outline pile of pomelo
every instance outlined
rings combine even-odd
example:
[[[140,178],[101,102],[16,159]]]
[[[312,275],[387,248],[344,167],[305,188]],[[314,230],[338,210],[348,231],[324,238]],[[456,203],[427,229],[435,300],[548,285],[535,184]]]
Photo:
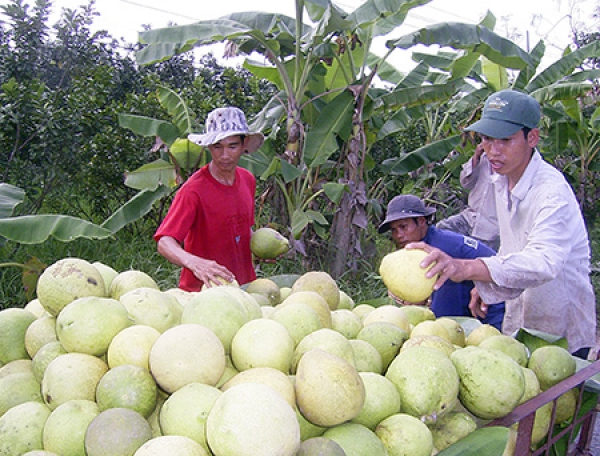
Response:
[[[502,417],[519,404],[575,373],[575,361],[567,351],[557,346],[546,346],[529,353],[523,344],[484,324],[467,333],[456,319],[435,317],[427,307],[357,304],[325,272],[313,271],[303,275],[260,278],[244,287],[233,285],[214,286],[193,294],[179,289],[162,290],[150,276],[138,270],[118,272],[108,266],[67,257],[48,267],[40,277],[36,298],[21,309],[0,310],[0,455],[136,455],[202,456],[271,455],[387,455],[428,456],[448,448],[494,418]],[[551,416],[544,407],[536,417],[534,443],[545,437]],[[572,417],[576,397],[565,395],[556,412],[556,422]]]

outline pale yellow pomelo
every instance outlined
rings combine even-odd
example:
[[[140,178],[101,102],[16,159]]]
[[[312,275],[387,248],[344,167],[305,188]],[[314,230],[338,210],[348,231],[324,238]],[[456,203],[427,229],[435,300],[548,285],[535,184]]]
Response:
[[[556,423],[560,424],[569,420],[574,416],[576,410],[579,394],[579,390],[576,388],[574,388],[569,390],[557,398],[556,405],[556,418],[555,416]]]
[[[295,345],[294,341],[284,325],[274,320],[262,318],[249,321],[240,328],[232,339],[231,348],[231,358],[237,370],[241,371],[257,367],[271,367],[287,374],[290,370]]]
[[[33,364],[32,360],[28,359],[19,359],[10,362],[0,367],[0,379],[6,376],[11,375],[15,373],[24,373],[33,372]]]
[[[296,401],[294,385],[289,376],[276,369],[265,367],[258,367],[242,371],[227,381],[221,388],[223,392],[238,384],[251,382],[264,384],[273,388],[289,403],[292,408],[296,408]]]
[[[123,294],[138,288],[151,288],[159,290],[159,287],[155,280],[148,274],[142,271],[133,269],[121,272],[112,280],[110,290],[110,297],[116,299],[120,299]]]
[[[434,449],[432,433],[426,425],[418,419],[408,414],[402,413],[398,413],[387,418],[380,423],[376,428],[375,433],[381,440],[389,456],[430,456]]]
[[[125,408],[112,408],[99,413],[90,423],[87,429],[84,440],[86,453],[87,456],[113,456],[132,455],[146,442],[152,438],[152,434],[150,426],[146,419],[140,414],[132,410]]]
[[[43,399],[52,411],[65,402],[76,399],[81,399],[95,401],[96,386],[102,377],[108,370],[107,364],[96,356],[80,353],[66,353],[56,357],[48,364],[44,373],[41,385]]]
[[[375,322],[388,322],[397,326],[408,333],[410,333],[410,323],[404,312],[399,307],[392,305],[384,305],[375,309],[363,318],[363,325],[366,326]]]
[[[202,446],[193,440],[184,436],[173,435],[169,436],[161,436],[155,437],[145,443],[135,452],[133,456],[163,456],[167,455],[172,456],[208,456],[209,454]]]
[[[224,347],[226,354],[230,352],[232,339],[237,332],[243,325],[249,321],[248,313],[245,308],[236,297],[223,290],[227,287],[212,287],[198,293],[185,305],[181,318],[181,323],[195,323],[205,326],[214,332],[221,341]]]
[[[465,342],[466,346],[477,346],[485,339],[489,337],[500,335],[502,334],[497,328],[491,325],[487,324],[481,324],[472,330],[467,336]]]
[[[283,302],[292,292],[292,288],[290,287],[280,287],[280,301]]]
[[[455,345],[459,347],[464,347],[466,344],[466,337],[465,332],[459,322],[452,318],[448,317],[441,317],[436,319],[436,321],[444,326],[448,332],[450,338],[450,342]]]
[[[289,332],[296,345],[307,335],[323,327],[319,316],[315,310],[309,306],[301,302],[290,302],[284,305],[283,303],[276,306],[274,308],[266,307],[266,309],[273,309],[268,317],[282,324]]]
[[[559,346],[553,345],[548,345],[537,348],[531,353],[527,367],[533,370],[538,378],[541,387],[544,391],[571,376],[576,372],[576,365],[575,358],[565,349]]]
[[[437,320],[426,320],[421,322],[414,326],[410,332],[410,338],[425,335],[432,335],[440,337],[451,343],[451,338],[449,333],[444,325],[437,322]]]
[[[109,266],[99,261],[96,261],[91,263],[98,270],[102,276],[104,281],[105,287],[105,295],[110,297],[110,287],[113,280],[118,274],[116,270]]]
[[[43,444],[42,438],[44,425],[51,411],[44,403],[34,401],[30,401],[15,406],[8,410],[5,414],[0,417],[0,454],[10,456],[20,456],[31,450],[43,450]]]
[[[15,406],[29,401],[44,402],[41,396],[40,386],[32,371],[15,373],[0,378],[0,417],[11,408]]]
[[[100,272],[90,263],[85,260],[77,258],[64,258],[47,267],[38,279],[36,291],[38,299],[47,312],[55,316],[68,304],[75,299],[88,296],[106,297],[104,280]]]
[[[269,305],[265,305],[260,307],[261,309],[261,314],[260,318],[270,318],[273,313],[274,313],[275,309],[275,308]]]
[[[437,279],[437,275],[431,278],[426,278],[425,274],[433,266],[430,266],[426,269],[421,267],[420,264],[428,254],[424,251],[419,249],[400,249],[386,255],[382,260],[379,267],[379,272],[384,283],[388,290],[397,297],[405,301],[416,303],[423,301],[430,297],[433,291],[433,287]]]
[[[441,337],[434,335],[429,335],[425,334],[421,335],[412,336],[401,346],[400,352],[407,350],[414,347],[420,346],[424,346],[440,350],[442,352],[448,357],[455,349],[454,345],[447,340]]]
[[[91,422],[100,412],[100,410],[95,402],[88,400],[72,400],[62,404],[52,411],[44,426],[43,440],[45,449],[52,452],[60,455],[79,456],[86,456],[84,440],[87,428]]]
[[[458,401],[459,385],[459,376],[450,358],[439,350],[429,347],[419,346],[399,353],[390,365],[385,375],[397,388],[401,398],[402,412],[413,416],[426,423],[432,423],[454,408]]]
[[[340,297],[339,287],[334,279],[327,273],[323,271],[309,271],[299,277],[292,286],[292,294],[301,291],[314,291],[323,297],[327,303],[330,310],[334,310],[338,308]]]
[[[216,388],[220,388],[230,379],[234,376],[240,372],[234,366],[230,356],[226,356],[226,365],[223,374],[215,386]]]
[[[249,293],[241,288],[235,287],[221,287],[220,290],[232,296],[237,299],[240,304],[244,307],[248,315],[248,320],[256,319],[262,317],[261,312],[261,307],[254,297]]]
[[[162,333],[168,329],[180,323],[183,310],[183,306],[175,296],[162,292],[156,288],[148,287],[139,287],[132,290],[122,293],[119,300],[127,311],[130,319],[133,324],[150,326]]]
[[[231,388],[221,394],[213,406],[208,416],[206,424],[206,437],[210,448],[216,456],[235,455],[294,456],[300,444],[300,434],[299,425],[294,411],[283,397],[271,387],[258,383],[242,383]]]
[[[538,395],[542,391],[537,377],[534,372],[530,369],[526,367],[522,367],[522,372],[523,370],[525,385],[523,395],[518,403],[521,404],[534,397]]]
[[[347,456],[388,456],[384,445],[374,432],[360,424],[350,422],[329,428],[323,435],[323,437],[331,439],[341,447]]]
[[[323,328],[331,328],[331,311],[325,299],[319,294],[313,291],[296,291],[298,292],[293,292],[284,300],[280,304],[281,307],[289,304],[298,302],[306,305],[313,309],[317,314]]]
[[[345,309],[352,310],[356,305],[356,304],[353,298],[344,291],[339,289],[340,297],[339,303],[337,309]]]
[[[401,404],[400,396],[394,384],[388,379],[382,375],[371,372],[363,372],[359,374],[363,382],[365,389],[365,401],[360,412],[351,422],[361,424],[372,430],[384,419],[392,415],[400,412]]]
[[[36,316],[36,318],[39,318],[43,316],[48,314],[48,313],[41,304],[39,300],[40,299],[35,298],[30,301],[24,306],[24,310],[26,310],[30,312]]]
[[[258,278],[248,284],[245,291],[250,294],[256,294],[264,296],[268,300],[269,305],[274,306],[280,303],[281,299],[280,291],[279,286],[275,282],[270,279],[266,278]]]
[[[67,352],[59,341],[50,342],[40,348],[34,357],[31,361],[31,367],[35,377],[38,382],[41,383],[43,378],[44,373],[49,363],[58,356],[62,354],[66,354]]]
[[[383,373],[383,362],[379,351],[371,344],[365,340],[355,339],[351,339],[350,342],[353,352],[355,361],[355,365],[358,372],[366,372]]]
[[[105,354],[114,336],[130,325],[129,315],[125,307],[117,300],[109,298],[93,297],[85,297],[76,299],[64,307],[56,318],[56,331],[58,339],[68,352],[75,352],[88,354],[96,356],[101,356]]]
[[[398,353],[402,345],[409,337],[408,333],[392,323],[384,322],[375,322],[366,326],[357,334],[356,338],[362,340],[367,341],[377,349],[381,356],[383,365],[383,372],[387,369],[389,365]]]
[[[362,320],[371,312],[376,308],[370,304],[362,303],[357,305],[352,309],[353,312],[359,316]]]
[[[264,307],[271,307],[274,305],[269,301],[268,297],[262,294],[258,293],[249,293],[250,296],[258,303],[261,308]],[[261,309],[261,316],[262,314],[262,310],[264,309]]]
[[[548,433],[550,429],[550,424],[552,413],[553,404],[551,402],[546,404],[545,404],[536,410],[535,414],[534,423],[531,435],[531,440],[532,446],[536,446],[538,444],[547,437]]]
[[[435,315],[429,307],[421,305],[407,305],[399,307],[408,319],[409,323],[414,326],[423,321],[428,320],[434,320],[436,319]]]
[[[341,358],[353,366],[355,366],[355,362],[353,350],[348,339],[337,331],[327,328],[323,328],[309,334],[299,342],[294,351],[293,356],[291,370],[292,374],[296,372],[299,362],[306,352],[316,348],[326,351]]]
[[[150,370],[158,385],[167,392],[172,393],[189,383],[198,382],[214,386],[220,379],[225,369],[226,357],[223,345],[217,336],[210,329],[198,324],[183,324],[173,327],[163,332],[151,348],[149,359]]]
[[[261,227],[252,233],[250,245],[250,249],[255,256],[262,259],[274,259],[288,251],[290,247],[289,240],[276,230],[269,227]]]
[[[107,364],[112,368],[121,365],[129,364],[138,366],[149,370],[149,354],[152,347],[161,334],[158,330],[150,326],[144,325],[135,325],[125,328],[115,335],[109,345],[107,352]]]
[[[24,341],[26,350],[30,358],[33,358],[40,348],[47,343],[58,340],[56,332],[56,318],[48,314],[47,314],[38,318],[29,325],[25,333]]]
[[[358,333],[363,327],[363,323],[359,317],[349,309],[339,309],[331,311],[332,329],[342,334],[348,339],[354,339]]]
[[[153,412],[157,402],[158,389],[153,377],[147,369],[138,366],[130,365],[120,365],[108,370],[100,380],[96,388],[96,401],[101,411],[111,408],[127,408],[136,411],[146,418]]]
[[[451,411],[429,426],[431,432],[433,437],[434,448],[439,451],[443,450],[465,437],[477,429],[477,423],[471,415],[462,411]]]
[[[303,416],[313,423],[319,426],[329,427],[337,425],[354,418],[360,413],[365,401],[365,388],[362,380],[354,366],[343,359],[326,351],[317,348],[304,353],[298,364],[295,383],[297,404]]]
[[[196,292],[190,292],[177,287],[171,288],[164,291],[166,294],[174,296],[179,302],[183,307],[188,302],[195,296]]]
[[[302,441],[298,450],[295,456],[317,456],[321,455],[334,456],[347,456],[347,455],[340,445],[331,439],[318,436],[320,437],[313,437]]]
[[[201,445],[204,450],[209,451],[208,444],[206,440],[206,420],[214,404],[222,392],[216,387],[200,383],[190,383],[173,393],[164,401],[159,414],[159,419],[160,427],[164,435],[178,435],[185,436],[192,439],[196,442]]]
[[[526,367],[528,363],[529,353],[527,347],[521,342],[510,336],[501,334],[503,335],[492,336],[487,338],[481,342],[478,346],[482,348],[498,350],[513,358],[521,366]]]
[[[0,365],[5,364],[18,359],[29,359],[25,344],[25,334],[28,328],[36,319],[34,315],[28,311],[18,308],[7,308],[0,311]]]

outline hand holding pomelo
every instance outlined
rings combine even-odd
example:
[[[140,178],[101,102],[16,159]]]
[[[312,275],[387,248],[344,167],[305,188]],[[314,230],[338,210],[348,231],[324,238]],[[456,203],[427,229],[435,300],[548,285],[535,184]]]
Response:
[[[257,257],[263,259],[274,259],[288,251],[290,247],[289,242],[284,236],[272,228],[266,227],[262,227],[253,232],[251,238],[250,247],[253,254]]]
[[[390,292],[402,300],[415,303],[424,301],[432,294],[434,285],[437,279],[437,275],[431,278],[426,278],[425,274],[432,267],[423,268],[419,265],[427,255],[426,251],[419,249],[401,249],[386,255],[382,260],[379,268],[379,272],[384,283]]]

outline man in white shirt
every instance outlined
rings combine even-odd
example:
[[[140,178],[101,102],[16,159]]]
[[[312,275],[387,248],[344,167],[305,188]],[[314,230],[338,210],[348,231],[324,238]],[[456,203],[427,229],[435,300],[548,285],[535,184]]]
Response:
[[[587,359],[590,347],[595,346],[596,318],[596,306],[594,293],[590,280],[590,251],[587,232],[578,203],[570,186],[561,173],[545,161],[536,149],[539,139],[540,105],[532,96],[513,90],[504,90],[491,95],[486,102],[481,119],[466,129],[479,133],[494,174],[495,195],[501,242],[498,256],[469,260],[452,258],[440,250],[422,243],[410,244],[407,248],[421,247],[431,253],[421,266],[436,263],[428,275],[441,274],[435,286],[440,287],[447,279],[455,281],[474,280],[477,287],[469,306],[475,315],[485,315],[489,303],[506,300],[506,310],[502,332],[510,334],[521,327],[538,330],[565,337],[573,354]]]

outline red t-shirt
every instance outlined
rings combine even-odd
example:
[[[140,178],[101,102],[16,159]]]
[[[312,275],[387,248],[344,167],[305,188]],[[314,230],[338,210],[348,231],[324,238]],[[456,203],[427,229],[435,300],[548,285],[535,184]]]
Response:
[[[252,173],[243,168],[237,167],[234,186],[227,186],[220,183],[211,175],[206,165],[191,176],[178,191],[166,216],[153,237],[157,241],[164,236],[172,237],[182,244],[186,251],[200,257],[213,260],[226,267],[233,273],[240,284],[248,283],[256,278],[250,247],[251,230],[254,223],[254,212],[256,181]],[[199,291],[203,283],[196,278],[190,270],[182,268],[179,287],[188,291]]]

